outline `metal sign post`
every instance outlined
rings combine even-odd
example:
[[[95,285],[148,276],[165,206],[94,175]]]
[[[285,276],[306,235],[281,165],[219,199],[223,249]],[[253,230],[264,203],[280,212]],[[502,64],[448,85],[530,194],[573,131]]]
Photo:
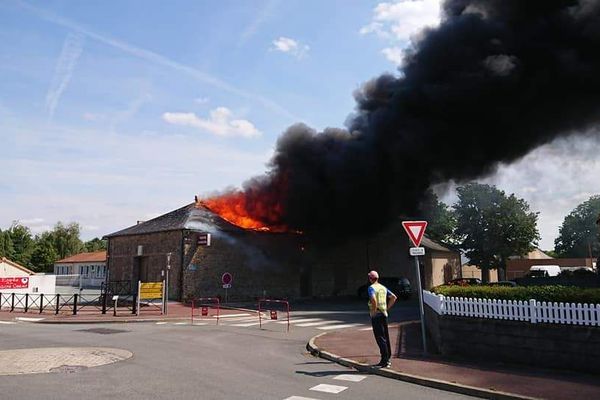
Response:
[[[232,283],[233,279],[232,274],[228,272],[225,272],[222,276],[222,283],[223,287],[225,290],[225,301],[226,305],[228,301],[228,289],[232,287]]]
[[[402,224],[411,241],[415,247],[409,249],[409,254],[415,258],[415,270],[417,281],[418,295],[420,312],[421,328],[424,355],[427,354],[427,350],[426,331],[422,288],[420,268],[419,259],[419,255],[425,255],[425,249],[419,246],[425,231],[427,225],[427,221],[403,221]]]
[[[170,251],[167,255],[166,277],[165,287],[164,306],[164,314],[166,315],[168,314],[169,282],[169,273],[171,266],[171,257],[172,253]]]

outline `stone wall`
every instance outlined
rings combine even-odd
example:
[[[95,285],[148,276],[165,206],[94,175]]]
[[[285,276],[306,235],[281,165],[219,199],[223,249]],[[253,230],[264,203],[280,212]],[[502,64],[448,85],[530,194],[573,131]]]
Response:
[[[480,359],[490,362],[497,361],[530,365],[540,367],[589,372],[597,374],[600,369],[600,327],[540,323],[534,324],[527,322],[450,316],[438,314],[425,305],[427,328],[431,346],[444,356],[465,358]]]
[[[156,282],[164,279],[160,272],[166,269],[167,261],[167,253],[171,253],[171,268],[169,274],[169,299],[174,300],[180,299],[182,272],[181,267],[184,242],[184,231],[170,231],[150,234],[123,236],[109,238],[108,244],[109,248],[108,271],[110,281],[130,281],[133,289],[138,280],[149,282]],[[138,246],[142,246],[142,255],[138,256]]]

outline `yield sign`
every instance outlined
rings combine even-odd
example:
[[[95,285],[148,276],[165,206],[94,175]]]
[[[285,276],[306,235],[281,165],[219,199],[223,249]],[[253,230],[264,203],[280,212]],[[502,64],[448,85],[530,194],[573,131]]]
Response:
[[[419,247],[421,241],[425,231],[427,225],[427,221],[403,221],[402,224],[410,239],[415,247]]]

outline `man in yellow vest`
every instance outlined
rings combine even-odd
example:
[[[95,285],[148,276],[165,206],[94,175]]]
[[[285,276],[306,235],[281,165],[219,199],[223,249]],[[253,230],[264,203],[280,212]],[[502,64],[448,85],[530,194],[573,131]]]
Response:
[[[374,336],[380,350],[381,360],[376,366],[388,368],[392,366],[390,359],[392,354],[387,322],[388,312],[397,300],[397,296],[384,286],[378,282],[379,275],[375,270],[368,272],[368,277],[371,284],[368,289],[369,303],[369,308]]]

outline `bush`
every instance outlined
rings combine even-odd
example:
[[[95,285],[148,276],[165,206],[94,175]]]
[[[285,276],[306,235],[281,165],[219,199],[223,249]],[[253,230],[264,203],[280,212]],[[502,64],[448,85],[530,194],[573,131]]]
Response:
[[[430,290],[434,293],[450,297],[477,298],[507,300],[517,300],[526,301],[533,299],[538,301],[571,303],[594,304],[600,304],[600,289],[596,288],[584,288],[560,286],[540,286],[516,287],[466,286],[468,287],[441,285]]]

